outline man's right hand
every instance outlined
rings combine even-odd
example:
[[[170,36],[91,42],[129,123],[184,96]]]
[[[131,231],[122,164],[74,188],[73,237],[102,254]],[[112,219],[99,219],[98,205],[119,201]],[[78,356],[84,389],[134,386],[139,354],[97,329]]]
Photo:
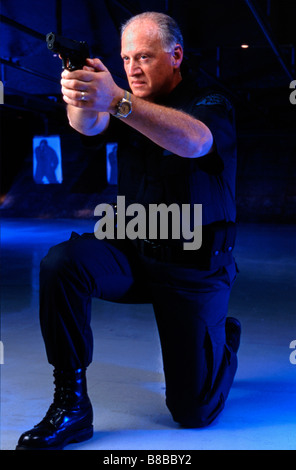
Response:
[[[87,64],[82,70],[78,70],[71,72],[67,70],[63,71],[61,80],[63,99],[67,104],[83,110],[92,111],[98,113],[104,112],[115,114],[117,103],[124,97],[124,91],[116,85],[109,71],[99,59],[87,59]]]

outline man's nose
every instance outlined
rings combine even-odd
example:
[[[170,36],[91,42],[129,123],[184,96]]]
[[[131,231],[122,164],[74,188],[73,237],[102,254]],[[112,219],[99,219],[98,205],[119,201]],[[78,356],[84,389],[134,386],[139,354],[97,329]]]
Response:
[[[128,75],[131,76],[138,75],[142,73],[141,68],[139,66],[138,62],[134,60],[130,60],[128,67]]]

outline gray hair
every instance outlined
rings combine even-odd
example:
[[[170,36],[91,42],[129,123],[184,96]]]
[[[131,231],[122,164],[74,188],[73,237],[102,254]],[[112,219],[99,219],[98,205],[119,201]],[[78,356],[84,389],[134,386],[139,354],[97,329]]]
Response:
[[[153,21],[158,27],[158,33],[163,45],[165,52],[169,52],[173,50],[176,44],[180,44],[183,49],[183,37],[180,29],[178,25],[174,19],[167,15],[162,13],[154,12],[145,12],[132,17],[121,26],[121,37],[128,26],[135,21],[139,20],[143,20],[147,19]]]

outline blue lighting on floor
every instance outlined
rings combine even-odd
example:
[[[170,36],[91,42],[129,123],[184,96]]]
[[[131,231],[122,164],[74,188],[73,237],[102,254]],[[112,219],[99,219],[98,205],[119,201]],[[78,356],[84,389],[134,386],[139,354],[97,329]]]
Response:
[[[243,328],[241,347],[239,351],[239,368],[225,408],[218,420],[206,429],[181,429],[172,421],[164,402],[164,385],[158,337],[151,305],[120,305],[93,299],[93,325],[95,345],[94,360],[88,370],[89,392],[95,412],[94,438],[84,443],[71,445],[66,449],[159,449],[163,450],[186,449],[295,450],[295,433],[296,411],[295,405],[296,365],[290,362],[291,341],[296,340],[295,299],[296,266],[295,227],[288,226],[240,225],[236,250],[236,257],[240,270],[230,302],[229,314],[239,318]],[[1,337],[5,352],[5,360],[1,368],[1,449],[13,449],[21,433],[36,424],[43,416],[52,400],[53,389],[52,368],[47,363],[38,321],[38,277],[40,260],[51,246],[70,237],[72,230],[78,233],[92,232],[93,220],[6,219],[1,221]]]

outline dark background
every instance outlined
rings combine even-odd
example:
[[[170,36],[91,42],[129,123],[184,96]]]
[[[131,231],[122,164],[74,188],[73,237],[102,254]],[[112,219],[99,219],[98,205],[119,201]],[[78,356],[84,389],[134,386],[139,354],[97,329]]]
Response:
[[[69,127],[60,93],[61,61],[46,48],[45,35],[52,31],[77,40],[86,40],[91,48],[92,56],[100,57],[109,69],[120,86],[127,87],[120,57],[120,40],[119,31],[121,23],[133,15],[148,10],[165,12],[174,17],[180,25],[184,35],[186,63],[198,76],[199,86],[217,86],[229,94],[235,104],[238,136],[238,165],[237,188],[238,222],[259,222],[296,223],[296,159],[295,118],[296,106],[290,103],[290,82],[295,79],[295,34],[296,2],[284,0],[191,1],[187,0],[46,0],[2,0],[0,41],[1,79],[4,85],[4,104],[0,105],[1,137],[0,215],[22,217],[92,217],[95,205],[114,196],[115,188],[106,184],[105,151],[96,152],[82,147],[79,136]],[[32,173],[32,140],[34,135],[57,135],[61,135],[64,179],[62,185],[35,185]],[[242,49],[241,44],[249,44],[249,49]]]

